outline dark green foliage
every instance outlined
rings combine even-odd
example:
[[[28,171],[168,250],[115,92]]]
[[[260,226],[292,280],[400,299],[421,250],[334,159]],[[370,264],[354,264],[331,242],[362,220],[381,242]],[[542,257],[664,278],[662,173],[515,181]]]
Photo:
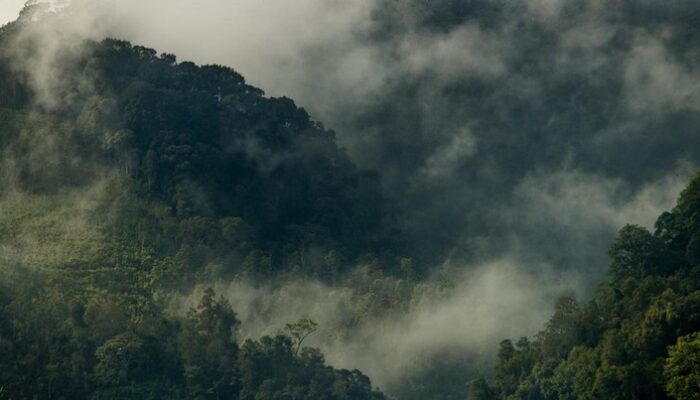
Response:
[[[260,399],[281,399],[285,398],[298,399],[379,399],[384,397],[372,391],[369,379],[358,371],[334,370],[324,365],[324,359],[317,350],[306,348],[297,357],[294,343],[286,336],[264,337],[258,341],[247,340],[242,346],[240,360],[242,383],[240,398],[245,400]]]
[[[668,393],[678,399],[696,400],[700,398],[700,334],[696,332],[695,334],[679,337],[677,343],[669,348],[669,356],[666,360],[664,367],[665,387]]]
[[[611,282],[601,286],[589,302],[579,307],[573,298],[565,297],[558,301],[553,316],[533,343],[522,340],[515,346],[508,340],[502,342],[492,385],[487,388],[482,380],[472,384],[476,398],[485,398],[492,389],[498,398],[507,399],[695,399],[700,388],[697,335],[700,330],[700,272],[693,248],[700,209],[700,175],[696,175],[681,195],[675,208],[659,217],[654,235],[638,226],[624,226],[610,248],[611,264]]]
[[[190,310],[182,325],[182,330],[179,335],[178,346],[183,361],[184,373],[190,391],[195,398],[231,398],[236,394],[238,389],[236,361],[238,354],[238,348],[232,336],[239,322],[229,304],[223,299],[216,300],[213,290],[209,289],[205,292],[197,309]]]
[[[478,378],[470,382],[469,386],[468,399],[471,400],[491,400],[496,398],[494,392],[489,386],[487,382],[482,378]]]
[[[58,51],[55,62],[66,70],[54,71],[62,84],[49,102],[31,82],[31,66],[22,67],[17,54],[31,55],[41,50],[19,33],[26,27],[30,39],[35,7],[26,8],[19,21],[0,29],[0,364],[0,399],[383,399],[363,373],[328,367],[319,351],[302,347],[303,336],[316,327],[314,323],[292,325],[291,336],[262,337],[239,346],[235,334],[240,323],[230,305],[208,289],[197,306],[182,316],[172,309],[172,299],[191,289],[196,282],[238,277],[255,283],[282,273],[338,281],[348,265],[362,257],[369,259],[394,259],[383,219],[385,204],[376,174],[357,169],[335,142],[335,136],[287,98],[267,98],[232,69],[219,66],[199,66],[122,41],[71,43]]]
[[[292,338],[295,350],[295,354],[297,354],[301,348],[303,342],[307,337],[318,329],[318,325],[315,321],[308,319],[302,319],[294,323],[287,323],[285,326],[285,332]]]
[[[645,229],[638,226],[628,225],[619,231],[617,238],[610,247],[609,252],[611,259],[610,271],[613,284],[619,286],[623,285],[626,279],[638,280],[650,275],[664,275],[667,269],[671,271],[676,267],[673,255],[659,237],[653,235]]]
[[[286,325],[288,334],[237,342],[238,319],[229,304],[209,290],[187,315],[174,315],[167,306],[173,290],[187,290],[196,282],[242,277],[261,282],[284,274],[310,276],[335,284],[343,276],[353,288],[353,319],[406,311],[423,271],[411,259],[397,257],[394,222],[376,173],[359,170],[336,143],[334,135],[287,98],[267,98],[230,68],[178,62],[175,56],[117,40],[83,44],[76,55],[67,50],[57,56],[70,70],[57,105],[42,105],[25,72],[15,70],[9,45],[22,22],[31,20],[31,8],[18,22],[0,30],[0,184],[0,273],[0,398],[95,399],[381,399],[365,374],[328,367],[319,350],[301,347],[305,337],[317,328],[311,319]],[[510,399],[638,399],[695,398],[700,322],[700,175],[685,189],[675,209],[659,217],[654,234],[638,226],[624,226],[610,248],[610,283],[601,286],[590,301],[580,306],[572,296],[561,297],[546,328],[533,339],[502,340],[492,380],[469,380],[475,367],[461,353],[422,358],[420,368],[396,392],[409,399]],[[510,133],[516,125],[570,131],[537,118],[526,108],[497,130]],[[492,148],[514,159],[536,153],[506,143],[512,139],[498,134]],[[454,5],[453,13],[492,12],[490,5]],[[589,99],[584,120],[611,105]],[[565,112],[556,95],[539,106]],[[365,260],[367,267],[344,276],[346,265]],[[410,114],[399,101],[383,113]],[[450,21],[450,12],[427,17],[431,23]],[[576,125],[605,128],[607,118]],[[537,136],[525,135],[533,149],[545,142]],[[439,247],[451,243],[443,237],[430,243]],[[30,43],[23,43],[22,53],[36,51]],[[388,279],[386,272],[403,277],[400,281]],[[411,116],[402,123],[421,126]],[[494,195],[505,186],[491,183]],[[566,84],[555,91],[571,92]]]
[[[117,123],[123,134],[120,143],[133,157],[133,175],[151,195],[166,202],[178,217],[205,216],[240,217],[256,226],[259,239],[266,244],[281,248],[280,241],[301,245],[335,246],[353,250],[371,247],[378,239],[383,199],[376,176],[356,169],[342,150],[337,148],[333,132],[326,130],[288,98],[265,98],[261,91],[246,84],[243,78],[231,69],[218,66],[199,67],[189,63],[174,64],[171,56],[157,57],[154,51],[120,41],[108,40],[94,46],[93,54],[104,91],[114,98],[121,117]]]
[[[16,284],[14,289],[4,288],[0,306],[0,383],[2,398],[90,399],[261,399],[383,399],[383,395],[374,391],[368,378],[358,371],[338,370],[328,366],[317,349],[305,348],[297,355],[292,339],[286,336],[264,337],[256,341],[247,340],[240,349],[234,338],[234,332],[238,322],[229,304],[209,290],[205,292],[198,306],[182,318],[166,317],[164,311],[156,309],[146,313],[138,304],[105,299],[100,295],[81,294],[82,300],[74,299],[72,307],[63,306],[72,296],[63,291],[72,288],[65,280],[60,285],[34,277],[31,284]],[[79,301],[88,301],[88,306],[79,306]]]
[[[65,50],[57,56],[66,67],[66,88],[56,95],[70,100],[51,107],[35,106],[34,89],[13,61],[19,45],[28,55],[37,50],[32,43],[12,41],[24,22],[20,21],[7,26],[0,36],[0,74],[5,100],[0,102],[0,150],[4,155],[1,193],[10,188],[37,195],[53,194],[71,188],[88,188],[103,177],[118,175],[119,185],[111,187],[118,207],[126,209],[125,201],[136,203],[137,211],[128,210],[132,232],[153,239],[141,242],[157,255],[174,255],[178,250],[205,265],[225,247],[229,253],[216,262],[228,267],[250,256],[265,266],[252,272],[266,279],[271,273],[288,271],[301,264],[295,271],[327,280],[337,279],[347,265],[361,257],[378,258],[396,264],[393,226],[376,172],[360,171],[336,144],[334,132],[326,129],[288,98],[267,98],[262,91],[247,84],[241,75],[223,66],[200,66],[187,62],[178,63],[172,54],[157,55],[154,50],[117,40],[79,44],[80,53]],[[344,263],[335,263],[331,268],[319,268],[317,260],[304,259],[308,251],[335,252]],[[143,227],[154,227],[153,236],[144,234]],[[241,228],[234,232],[230,230],[232,220]],[[201,272],[202,265],[194,265],[189,270]]]

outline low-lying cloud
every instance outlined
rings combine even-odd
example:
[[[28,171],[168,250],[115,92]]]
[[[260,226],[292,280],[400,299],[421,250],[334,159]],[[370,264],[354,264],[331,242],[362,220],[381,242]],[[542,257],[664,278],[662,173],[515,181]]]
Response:
[[[320,347],[331,364],[339,367],[358,368],[367,373],[380,387],[397,389],[407,374],[415,373],[430,356],[446,351],[463,355],[474,363],[477,370],[493,363],[493,351],[503,338],[524,336],[539,330],[551,310],[551,305],[555,298],[564,294],[582,294],[582,284],[576,277],[554,271],[540,265],[537,273],[524,270],[518,262],[506,257],[466,268],[462,266],[445,266],[431,278],[412,287],[410,307],[402,311],[393,311],[358,318],[364,301],[356,296],[365,296],[368,302],[373,295],[380,296],[395,289],[383,286],[407,286],[407,281],[391,278],[370,280],[368,291],[359,292],[351,287],[339,288],[312,281],[292,281],[262,286],[238,282],[212,284],[216,291],[230,301],[242,322],[239,334],[241,338],[255,338],[265,334],[272,335],[282,332],[285,323],[304,318],[311,318],[320,324],[320,330],[309,338],[307,345]],[[201,291],[196,289],[187,303],[194,304]],[[356,273],[362,275],[361,267]]]
[[[627,222],[652,227],[656,216],[670,207],[700,158],[697,55],[700,48],[695,26],[700,4],[682,0],[669,3],[529,0],[508,1],[456,0],[438,2],[378,0],[355,2],[315,0],[290,1],[75,0],[56,26],[36,28],[37,36],[26,36],[25,46],[35,43],[45,49],[34,59],[17,52],[17,59],[35,73],[29,76],[45,107],[54,107],[65,36],[98,39],[116,36],[199,62],[230,65],[272,96],[288,95],[333,130],[356,164],[380,172],[387,195],[396,202],[409,254],[434,271],[450,269],[450,287],[443,292],[417,295],[417,302],[406,313],[386,318],[368,318],[352,328],[353,337],[338,337],[335,328],[356,324],[347,308],[356,302],[350,289],[334,288],[315,282],[300,282],[262,289],[239,283],[219,284],[243,321],[244,337],[275,332],[279,322],[311,316],[325,328],[314,339],[335,365],[361,368],[382,385],[393,385],[407,372],[416,356],[455,347],[475,356],[490,353],[499,339],[533,333],[543,325],[554,297],[568,291],[585,297],[588,288],[605,278],[605,249],[617,230]],[[432,282],[416,289],[429,291],[441,286]]]

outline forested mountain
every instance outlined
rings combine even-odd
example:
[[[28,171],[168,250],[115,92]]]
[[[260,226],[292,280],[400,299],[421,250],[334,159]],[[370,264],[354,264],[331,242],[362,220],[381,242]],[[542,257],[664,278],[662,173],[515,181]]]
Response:
[[[384,203],[375,173],[358,170],[335,144],[334,133],[325,128],[287,98],[265,98],[261,90],[247,85],[242,77],[231,69],[218,66],[199,67],[190,62],[176,63],[175,56],[168,54],[157,56],[154,50],[115,40],[107,40],[100,43],[86,43],[80,54],[61,54],[72,73],[64,75],[58,99],[51,111],[37,112],[32,109],[32,88],[22,83],[32,79],[12,69],[13,57],[20,51],[29,53],[40,50],[30,41],[5,52],[1,66],[3,91],[0,103],[8,116],[3,137],[4,151],[13,154],[12,187],[36,194],[53,193],[65,188],[90,185],[102,171],[116,172],[122,182],[128,181],[143,199],[168,208],[167,216],[179,221],[190,220],[189,228],[204,230],[235,217],[239,235],[245,223],[251,239],[271,255],[272,268],[283,268],[281,260],[303,247],[323,251],[336,250],[345,256],[389,248]],[[51,168],[37,165],[31,155],[40,152],[34,147],[38,135],[20,134],[29,130],[55,131],[57,152],[51,155]],[[13,31],[22,25],[11,25],[4,30],[2,39],[7,49]],[[214,236],[215,228],[210,232],[198,232],[200,237]]]
[[[700,399],[700,235],[700,175],[696,175],[681,195],[675,208],[659,217],[653,233],[639,226],[629,225],[622,229],[610,247],[609,282],[600,286],[590,301],[580,306],[573,297],[563,297],[557,302],[554,313],[544,329],[533,340],[523,337],[514,344],[511,340],[503,340],[498,351],[499,362],[495,368],[493,381],[477,380],[471,383],[469,399]]]
[[[35,33],[57,15],[34,21],[42,6],[26,7],[20,19],[0,30],[0,261],[0,399],[226,399],[383,399],[361,372],[328,367],[320,350],[302,346],[303,338],[315,331],[315,321],[273,321],[286,329],[277,334],[244,340],[236,334],[240,323],[229,303],[210,289],[186,312],[171,303],[177,293],[186,294],[195,283],[242,276],[254,282],[288,274],[331,282],[342,278],[347,265],[360,259],[394,258],[385,231],[384,204],[376,175],[356,168],[335,142],[334,135],[287,98],[267,98],[230,68],[176,62],[175,56],[117,40],[73,43],[56,52],[55,87],[38,84],[44,73],[34,61],[18,66],[18,57],[40,57],[45,50]]]
[[[570,47],[537,53],[533,49],[559,35],[559,30],[531,17],[522,3],[448,0],[433,9],[423,2],[378,1],[371,31],[363,40],[380,43],[385,63],[406,62],[418,71],[414,81],[406,71],[386,82],[385,92],[372,107],[347,107],[344,127],[378,135],[355,147],[364,157],[350,158],[331,131],[288,98],[268,97],[230,67],[179,62],[176,56],[118,39],[90,40],[51,28],[71,20],[39,3],[26,7],[18,20],[0,28],[0,399],[330,399],[474,400],[483,399],[697,399],[700,388],[700,175],[693,178],[673,210],[660,216],[653,232],[634,224],[624,227],[610,247],[609,279],[580,304],[574,295],[559,298],[550,321],[536,337],[501,341],[499,349],[489,347],[513,332],[533,332],[532,321],[540,322],[538,310],[507,310],[515,303],[549,309],[556,283],[546,290],[521,269],[554,274],[567,266],[540,266],[539,261],[581,258],[574,266],[599,258],[557,236],[589,217],[579,211],[600,199],[586,191],[600,187],[623,198],[587,222],[582,237],[607,230],[594,227],[634,202],[651,177],[641,176],[663,163],[662,176],[681,155],[693,160],[697,138],[683,137],[696,125],[696,108],[679,111],[648,115],[631,124],[620,82],[588,84],[589,70],[571,82],[566,76],[571,54],[596,45],[575,34]],[[432,88],[432,67],[423,67],[395,37],[408,32],[436,40],[441,62],[449,61],[461,34],[506,37],[516,51],[501,62],[490,56]],[[633,30],[648,23],[656,8],[650,7],[608,38],[610,55],[636,50]],[[669,43],[691,63],[693,23],[685,19]],[[617,173],[560,197],[557,180],[589,179],[612,165]],[[646,69],[630,77],[610,59],[599,69],[642,82]],[[644,157],[634,158],[629,131],[645,137]],[[468,39],[472,54],[488,53],[497,43]],[[678,125],[678,132],[666,146],[654,132]],[[621,2],[605,23],[627,14],[632,2]],[[518,258],[539,251],[552,252],[552,257]],[[578,16],[578,2],[564,11]],[[634,174],[637,186],[620,183]],[[474,26],[458,27],[472,17],[478,20]],[[376,171],[358,167],[361,158]],[[487,254],[483,265],[468,264]],[[581,174],[566,165],[584,165]],[[554,73],[553,58],[564,68]],[[551,222],[548,235],[538,230]],[[659,19],[680,18],[674,12]],[[497,75],[483,72],[499,66]]]

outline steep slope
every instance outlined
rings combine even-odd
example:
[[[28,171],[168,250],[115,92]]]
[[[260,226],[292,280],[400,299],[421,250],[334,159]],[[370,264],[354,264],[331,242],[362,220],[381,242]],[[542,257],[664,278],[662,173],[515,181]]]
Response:
[[[252,273],[263,276],[291,270],[325,280],[338,279],[345,266],[360,260],[383,259],[391,264],[396,247],[390,208],[383,198],[376,173],[359,170],[336,144],[334,134],[287,98],[265,98],[262,91],[246,84],[242,76],[227,67],[178,63],[172,54],[157,55],[154,50],[115,40],[66,46],[55,54],[51,66],[58,82],[44,83],[33,60],[23,65],[16,60],[22,55],[31,60],[42,50],[40,40],[31,35],[30,7],[21,20],[4,28],[0,40],[0,80],[4,88],[0,101],[3,106],[0,147],[3,154],[2,192],[39,196],[75,190],[88,195],[95,207],[107,207],[116,215],[123,211],[154,229],[139,245],[161,255],[172,254],[188,239],[200,242],[209,255],[227,255],[239,259],[238,266],[250,256],[258,264]],[[122,195],[139,205],[126,207],[122,202],[106,203]],[[100,221],[102,233],[115,225]],[[117,224],[134,227],[121,216]],[[239,269],[223,271],[232,274],[244,272]],[[231,254],[245,242],[247,248]]]
[[[334,135],[288,99],[267,98],[230,68],[177,63],[174,57],[122,41],[70,42],[59,48],[42,71],[41,23],[28,18],[29,8],[23,18],[0,31],[0,398],[95,399],[149,398],[154,399],[286,398],[303,399],[384,399],[361,371],[330,368],[318,349],[302,346],[294,328],[269,336],[245,339],[237,335],[240,323],[229,303],[209,290],[194,289],[201,301],[193,307],[181,304],[197,282],[209,282],[235,277],[261,283],[286,274],[330,281],[343,276],[345,267],[361,257],[379,259],[378,249],[390,248],[381,229],[384,203],[376,175],[356,168],[336,145]],[[269,323],[280,327],[291,321],[277,319]]]
[[[610,282],[601,286],[590,301],[580,306],[572,297],[561,298],[551,319],[533,342],[523,337],[515,345],[509,340],[501,341],[492,389],[483,379],[472,383],[472,399],[697,399],[700,377],[697,373],[700,354],[700,250],[700,175],[696,175],[681,195],[675,208],[659,217],[653,234],[642,227],[628,225],[622,229],[610,247]]]

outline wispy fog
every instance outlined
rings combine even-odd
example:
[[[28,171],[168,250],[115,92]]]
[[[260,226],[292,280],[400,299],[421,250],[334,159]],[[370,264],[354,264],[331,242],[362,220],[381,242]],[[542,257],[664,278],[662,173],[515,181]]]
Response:
[[[337,133],[338,140],[361,167],[379,171],[387,195],[397,204],[407,252],[430,271],[427,281],[414,287],[415,302],[406,312],[354,321],[348,308],[357,303],[351,288],[329,287],[317,282],[276,282],[261,288],[239,282],[217,283],[217,290],[230,299],[243,323],[242,337],[277,332],[280,322],[311,316],[323,329],[311,339],[335,365],[362,369],[382,386],[397,385],[423,355],[455,348],[487,364],[499,339],[532,334],[544,324],[556,296],[570,292],[585,298],[591,286],[605,279],[605,249],[617,230],[628,222],[653,227],[656,216],[670,207],[700,159],[700,69],[697,38],[688,36],[700,6],[691,1],[675,1],[664,9],[652,2],[552,1],[545,0],[432,2],[379,0],[349,2],[336,0],[265,1],[175,0],[75,0],[59,24],[29,30],[18,47],[17,62],[23,63],[44,107],[55,106],[61,59],[68,36],[89,38],[118,37],[178,55],[178,59],[229,65],[272,96],[289,96]],[[21,52],[26,46],[41,46],[42,52]],[[0,16],[14,9],[3,1]],[[350,325],[349,334],[337,334]]]

